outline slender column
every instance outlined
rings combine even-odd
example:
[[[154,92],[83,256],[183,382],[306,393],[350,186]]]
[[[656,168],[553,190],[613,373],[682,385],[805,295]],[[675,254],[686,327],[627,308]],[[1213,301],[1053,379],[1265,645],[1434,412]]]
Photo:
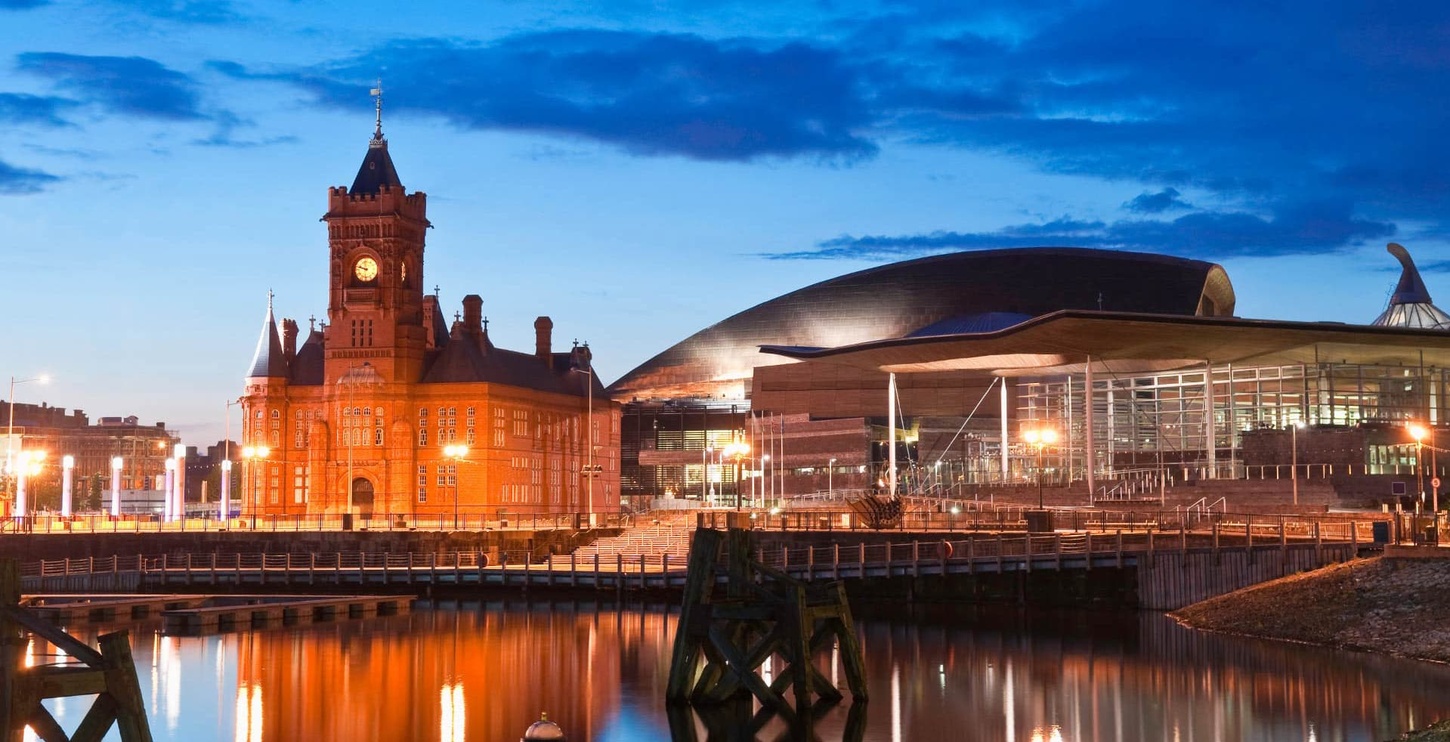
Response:
[[[1001,381],[1000,400],[1000,457],[1001,481],[1006,484],[1010,470],[1008,427],[1008,402],[1007,377],[998,377]]]
[[[1085,419],[1084,449],[1085,475],[1090,500],[1096,490],[1095,480],[1096,466],[1094,435],[1094,406],[1093,402],[1094,386],[1091,355],[1088,355],[1085,367],[1084,413]]]
[[[1204,427],[1206,438],[1206,452],[1208,464],[1208,479],[1217,479],[1216,460],[1216,444],[1214,418],[1213,367],[1212,362],[1206,360],[1204,369],[1205,375],[1204,404]]]
[[[16,488],[14,515],[22,518],[28,515],[27,488],[28,470],[28,462],[22,455],[20,468],[15,475]]]
[[[229,520],[230,504],[230,487],[232,463],[229,459],[224,459],[221,466],[222,474],[220,492],[219,513],[218,518],[224,523]]]
[[[73,501],[73,481],[74,457],[70,455],[65,455],[62,460],[62,467],[63,471],[62,486],[61,517],[66,518],[71,516]]]
[[[116,456],[111,459],[111,500],[110,513],[112,517],[119,517],[120,513],[120,482],[121,474],[124,464],[122,457]]]
[[[896,377],[893,371],[889,374],[888,385],[888,429],[889,433],[888,454],[888,474],[887,478],[888,492],[893,496],[896,492],[896,381]]]
[[[163,520],[168,521],[172,520],[172,508],[174,500],[171,495],[174,488],[175,468],[175,459],[167,458],[164,478],[163,497]]]

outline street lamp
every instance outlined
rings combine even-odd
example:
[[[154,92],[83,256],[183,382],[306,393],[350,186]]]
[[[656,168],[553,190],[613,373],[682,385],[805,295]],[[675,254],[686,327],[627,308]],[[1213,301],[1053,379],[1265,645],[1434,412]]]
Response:
[[[1056,442],[1057,438],[1057,431],[1049,427],[1026,429],[1023,434],[1023,439],[1029,444],[1035,447],[1036,451],[1037,484],[1038,494],[1038,510],[1044,509],[1043,496],[1043,451],[1046,446]]]
[[[15,399],[15,387],[20,384],[37,381],[44,385],[49,382],[49,377],[45,375],[22,379],[18,379],[12,375],[10,381],[8,403],[8,417],[6,443],[5,475],[12,479],[17,475],[14,465],[14,441],[13,436]]]
[[[244,466],[248,462],[254,463],[260,460],[266,459],[270,452],[269,448],[265,446],[245,446],[242,451],[244,462],[243,478],[244,482],[244,496],[250,493],[251,505],[251,529],[256,530],[257,505],[257,488],[256,484],[257,476],[255,466]],[[251,473],[251,487],[246,486],[247,476],[249,469]]]
[[[722,458],[733,457],[735,462],[736,511],[741,510],[742,500],[742,489],[740,484],[742,459],[751,451],[748,443],[737,440],[727,444],[721,453]]]
[[[452,482],[454,490],[454,510],[453,527],[455,531],[459,529],[459,482],[457,474],[457,463],[467,455],[468,451],[467,446],[460,444],[450,444],[444,447],[444,456],[452,460],[449,472],[449,478]]]
[[[828,462],[828,500],[833,500],[833,475],[834,465],[837,459],[835,458],[830,458]]]
[[[1423,472],[1423,440],[1428,433],[1425,427],[1416,423],[1411,423],[1406,426],[1409,433],[1414,439],[1416,444],[1416,471],[1418,494],[1418,507],[1423,507],[1425,491]],[[1432,512],[1438,511],[1438,503],[1434,502],[1432,506]]]

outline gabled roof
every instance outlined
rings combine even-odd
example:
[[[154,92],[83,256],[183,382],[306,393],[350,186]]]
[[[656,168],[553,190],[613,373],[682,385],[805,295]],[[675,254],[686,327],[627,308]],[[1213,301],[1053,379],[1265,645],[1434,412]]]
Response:
[[[247,378],[287,378],[287,366],[275,320],[270,295],[267,313]]]

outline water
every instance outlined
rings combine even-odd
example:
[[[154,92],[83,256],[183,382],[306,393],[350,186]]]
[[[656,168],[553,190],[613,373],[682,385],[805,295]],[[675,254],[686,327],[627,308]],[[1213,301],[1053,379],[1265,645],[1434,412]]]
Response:
[[[745,722],[726,713],[669,715],[663,701],[675,624],[673,611],[661,606],[617,608],[590,604],[439,602],[406,615],[201,637],[167,637],[150,625],[132,625],[132,641],[154,736],[159,741],[288,742],[292,740],[514,742],[543,711],[560,724],[571,742],[724,738]],[[1251,741],[1378,742],[1450,715],[1450,668],[1383,657],[1191,632],[1160,616],[1125,613],[1037,613],[918,610],[909,614],[857,616],[866,658],[870,703],[853,706],[849,699],[822,715],[813,730],[819,740],[948,740],[1008,742],[1224,742]],[[47,702],[62,726],[72,730],[90,705],[87,698]],[[828,653],[819,659],[824,673],[844,689],[846,681],[839,659]],[[757,730],[758,739],[789,738],[789,729],[776,717]],[[51,650],[36,644],[30,649],[38,662]]]

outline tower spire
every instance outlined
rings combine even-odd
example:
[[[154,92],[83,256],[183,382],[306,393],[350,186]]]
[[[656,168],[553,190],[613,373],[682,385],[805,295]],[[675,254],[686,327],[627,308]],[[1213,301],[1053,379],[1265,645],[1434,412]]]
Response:
[[[375,98],[376,116],[376,122],[373,142],[379,142],[383,140],[381,124],[381,117],[383,98],[383,89],[380,77],[378,77],[376,87],[370,90],[370,94]]]

